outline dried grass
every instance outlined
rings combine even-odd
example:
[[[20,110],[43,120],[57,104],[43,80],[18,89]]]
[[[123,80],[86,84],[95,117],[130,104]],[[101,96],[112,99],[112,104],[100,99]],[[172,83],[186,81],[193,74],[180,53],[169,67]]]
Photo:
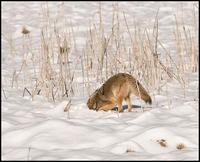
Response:
[[[184,74],[198,71],[198,41],[197,34],[198,30],[197,15],[198,8],[194,5],[191,15],[193,20],[192,28],[187,28],[178,12],[175,16],[175,22],[173,35],[176,46],[176,53],[175,58],[179,58],[176,62],[170,53],[170,49],[167,49],[164,44],[160,39],[159,34],[159,8],[155,14],[155,20],[153,26],[141,27],[135,24],[130,26],[126,17],[126,13],[120,10],[118,3],[113,4],[113,11],[111,19],[112,23],[111,28],[106,31],[104,20],[102,7],[100,2],[97,14],[94,15],[94,19],[91,23],[85,39],[86,43],[85,47],[82,51],[82,55],[78,57],[77,61],[70,62],[73,51],[78,51],[77,48],[75,35],[76,31],[72,26],[72,22],[66,19],[64,12],[64,2],[58,6],[58,14],[53,17],[49,9],[47,1],[41,7],[43,23],[41,28],[40,41],[40,47],[36,50],[39,52],[33,52],[32,45],[32,39],[31,32],[24,27],[22,30],[22,36],[23,42],[22,46],[24,55],[19,70],[14,70],[12,78],[12,88],[16,82],[16,88],[20,84],[25,88],[29,89],[32,99],[39,94],[47,97],[51,101],[61,100],[65,97],[71,97],[80,93],[80,86],[83,87],[82,95],[90,95],[97,86],[116,73],[123,72],[129,73],[135,76],[144,86],[147,90],[151,92],[156,90],[160,92],[163,86],[169,81],[175,79],[182,85],[184,90],[187,86],[187,81]],[[10,46],[12,55],[16,55],[19,51],[17,51],[11,38],[7,39]],[[81,72],[83,82],[81,85],[76,83],[76,77]],[[75,64],[80,64],[80,71],[77,70]],[[30,68],[34,69],[34,73],[28,74]],[[159,52],[161,48],[164,53]]]

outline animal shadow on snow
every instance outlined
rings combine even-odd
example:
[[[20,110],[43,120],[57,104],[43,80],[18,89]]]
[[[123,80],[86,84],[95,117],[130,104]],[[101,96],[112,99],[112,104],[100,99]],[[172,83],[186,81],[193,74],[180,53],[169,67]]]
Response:
[[[141,106],[137,105],[132,105],[132,107],[131,105],[132,109],[141,108]],[[128,109],[128,105],[123,105],[122,108],[123,106],[123,110],[124,110]],[[111,109],[117,111],[118,109],[118,107],[113,107],[115,108]],[[147,108],[152,108],[150,107],[144,107]]]

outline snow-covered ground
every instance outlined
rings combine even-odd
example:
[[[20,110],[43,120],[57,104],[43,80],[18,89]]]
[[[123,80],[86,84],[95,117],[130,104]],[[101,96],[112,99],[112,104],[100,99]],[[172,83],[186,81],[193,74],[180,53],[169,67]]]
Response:
[[[2,85],[3,89],[2,94],[2,106],[1,110],[2,114],[2,131],[2,151],[1,158],[4,160],[68,160],[72,159],[87,160],[156,160],[160,159],[165,160],[197,160],[199,157],[198,153],[199,147],[198,131],[199,127],[198,123],[199,119],[198,116],[199,112],[198,103],[199,99],[198,92],[198,73],[188,74],[187,79],[188,83],[184,90],[177,81],[172,81],[163,86],[160,94],[152,92],[153,100],[153,105],[149,107],[136,98],[132,98],[132,102],[134,107],[132,112],[117,113],[116,111],[100,112],[89,110],[86,105],[88,96],[82,96],[78,95],[71,98],[71,106],[68,112],[64,112],[65,107],[68,103],[69,99],[54,103],[48,102],[46,98],[41,96],[36,96],[32,102],[28,94],[22,97],[23,89],[11,88],[12,73],[14,68],[19,68],[21,64],[20,55],[13,60],[9,50],[9,46],[4,36],[12,35],[17,47],[21,40],[20,33],[23,25],[28,25],[33,32],[33,38],[32,42],[36,46],[39,39],[37,34],[40,30],[40,18],[41,10],[40,6],[42,2],[4,2],[2,5],[2,31],[3,35],[2,40],[3,45],[2,54]],[[186,14],[192,9],[192,2],[119,2],[119,7],[125,11],[131,23],[133,17],[141,23],[153,23],[157,9],[160,7],[160,39],[164,39],[169,47],[171,42],[167,42],[171,38],[165,37],[173,24],[171,17],[178,7],[182,7]],[[99,2],[65,2],[65,13],[72,21],[78,32],[76,33],[77,45],[83,45],[89,21],[98,8]],[[112,2],[102,2],[102,9],[104,12],[105,22],[109,23],[109,17],[112,11]],[[59,2],[50,2],[49,7],[52,12],[62,3]],[[143,109],[138,105],[145,105]],[[153,15],[151,20],[149,15]]]

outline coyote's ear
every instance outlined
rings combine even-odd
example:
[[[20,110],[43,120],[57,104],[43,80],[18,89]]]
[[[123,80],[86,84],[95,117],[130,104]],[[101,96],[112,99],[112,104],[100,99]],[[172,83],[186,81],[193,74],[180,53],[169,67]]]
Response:
[[[98,93],[99,97],[102,101],[106,101],[108,99],[105,97],[106,96],[100,93],[99,94]]]

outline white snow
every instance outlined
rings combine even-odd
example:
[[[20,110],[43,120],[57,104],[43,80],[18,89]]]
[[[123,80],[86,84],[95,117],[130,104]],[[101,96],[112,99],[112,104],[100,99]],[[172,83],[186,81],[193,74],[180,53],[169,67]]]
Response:
[[[12,73],[16,66],[21,66],[16,63],[21,63],[20,57],[12,61],[7,44],[2,36],[3,45],[2,54],[2,83],[6,97],[4,95],[2,90],[2,106],[1,110],[2,114],[1,124],[2,128],[2,151],[1,158],[4,160],[197,160],[199,157],[198,153],[199,147],[198,138],[199,120],[198,116],[199,112],[198,103],[199,99],[198,92],[199,74],[195,73],[188,75],[188,79],[189,83],[185,90],[185,97],[183,88],[175,81],[170,82],[166,84],[160,94],[152,94],[154,103],[150,108],[135,98],[132,98],[133,105],[137,105],[132,112],[117,113],[115,110],[106,112],[101,111],[97,112],[88,109],[86,103],[89,96],[77,96],[58,102],[53,103],[48,101],[45,97],[37,96],[33,100],[27,94],[22,98],[23,91],[19,88],[11,88]],[[37,35],[34,30],[38,31],[40,24],[40,6],[42,2],[2,2],[2,33],[12,33],[14,39],[18,43],[22,41],[20,36],[21,28],[24,24],[33,32],[33,41],[37,43]],[[176,11],[176,7],[183,5],[185,10],[191,10],[193,4],[189,2],[119,2],[120,9],[126,11],[131,22],[133,21],[132,17],[145,23],[149,23],[153,22],[156,10],[160,7],[161,30],[171,30],[172,21],[171,17],[173,17],[172,11]],[[77,38],[77,44],[82,47],[86,31],[90,20],[98,7],[99,2],[65,2],[66,11],[66,15],[71,18],[75,27],[79,28]],[[112,2],[102,2],[104,14],[111,15]],[[50,9],[55,10],[55,5],[59,6],[61,2],[49,2]],[[64,112],[65,107],[68,103],[71,99],[71,106],[68,112]],[[157,141],[163,139],[166,141],[166,147],[161,146]],[[76,79],[76,83],[81,83],[83,80],[80,74]],[[186,147],[180,150],[176,148],[178,144],[182,144]],[[161,38],[166,39],[166,34],[161,32]],[[145,105],[144,109],[136,107],[139,105]],[[149,16],[147,15],[152,15],[152,19],[148,22]],[[110,22],[107,16],[106,22]],[[170,42],[165,46],[170,45]]]

